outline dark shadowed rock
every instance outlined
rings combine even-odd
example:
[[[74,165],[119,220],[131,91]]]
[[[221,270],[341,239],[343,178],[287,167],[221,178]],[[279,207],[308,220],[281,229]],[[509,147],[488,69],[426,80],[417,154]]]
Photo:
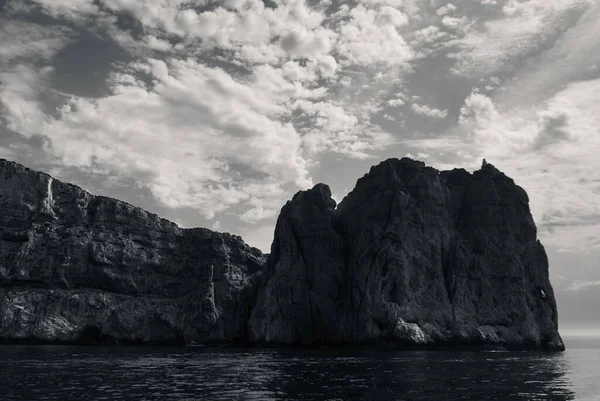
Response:
[[[174,224],[121,201],[91,195],[78,187],[63,183],[14,163],[0,160],[0,339],[5,341],[78,342],[90,343],[103,342],[173,343],[242,340],[246,337],[245,328],[254,299],[253,274],[263,269],[265,258],[259,250],[247,246],[239,237],[203,229],[180,229]]]
[[[557,328],[557,311],[553,291],[548,278],[548,263],[543,246],[538,242],[525,191],[489,163],[473,174],[461,169],[440,172],[421,163],[406,158],[388,160],[376,166],[357,182],[356,188],[335,209],[328,188],[321,184],[308,191],[300,192],[283,208],[277,224],[270,263],[248,326],[249,339],[257,342],[295,344],[338,343],[347,344],[380,343],[497,346],[517,348],[564,349]]]
[[[306,344],[339,342],[338,328],[343,310],[338,302],[341,293],[345,291],[347,283],[343,281],[342,269],[343,265],[342,240],[333,229],[332,218],[336,204],[331,198],[330,188],[319,183],[313,189],[297,193],[292,200],[283,207],[277,223],[266,274],[269,279],[259,297],[259,306],[255,308],[249,323],[249,335],[251,341],[286,344]]]

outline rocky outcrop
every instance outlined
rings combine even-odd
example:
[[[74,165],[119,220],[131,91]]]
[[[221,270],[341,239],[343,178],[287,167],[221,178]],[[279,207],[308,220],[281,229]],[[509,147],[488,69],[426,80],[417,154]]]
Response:
[[[548,259],[537,237],[525,191],[489,163],[472,174],[464,170],[439,171],[407,158],[387,160],[372,168],[338,206],[324,183],[296,194],[280,211],[270,256],[248,246],[238,237],[203,229],[186,229],[118,200],[93,196],[81,189],[8,161],[0,160],[0,341],[78,342],[85,343],[165,343],[248,342],[260,344],[312,345],[381,344],[409,347],[470,346],[564,350],[557,328],[557,312],[554,294],[548,278]]]
[[[268,267],[264,275],[269,280],[263,285],[259,303],[254,309],[249,325],[250,329],[249,334],[251,342],[290,344],[334,343],[339,341],[340,320],[345,312],[344,305],[339,304],[340,294],[345,292],[353,283],[343,280],[348,278],[343,273],[343,242],[332,227],[335,203],[327,186],[318,183],[312,190],[297,193],[292,200],[284,206],[278,219]]]
[[[564,349],[557,327],[557,307],[548,276],[548,261],[543,247],[538,240],[525,191],[489,163],[473,174],[461,169],[440,172],[421,163],[406,158],[383,161],[357,182],[356,188],[336,207],[327,186],[320,184],[308,191],[300,192],[283,208],[277,223],[271,256],[248,327],[248,335],[253,342],[292,344],[358,344],[381,343],[431,346],[445,345],[548,349]]]
[[[78,187],[63,183],[14,163],[0,160],[0,340],[7,341],[108,343],[181,343],[219,341],[240,341],[246,337],[246,323],[256,296],[253,282],[262,269],[266,258],[259,250],[248,246],[239,237],[203,229],[181,229],[174,224],[121,201],[91,195]]]

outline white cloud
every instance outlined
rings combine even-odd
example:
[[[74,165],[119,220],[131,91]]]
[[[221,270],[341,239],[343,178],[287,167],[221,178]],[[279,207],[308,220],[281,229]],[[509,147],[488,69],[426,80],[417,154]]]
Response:
[[[265,209],[262,201],[257,198],[251,198],[246,204],[251,208],[243,212],[240,217],[243,221],[250,222],[254,222],[262,220],[268,218],[276,217],[279,210],[276,207],[274,208]]]
[[[338,69],[337,61],[333,57],[326,55],[313,60],[307,61],[301,64],[300,62],[291,60],[284,63],[281,68],[283,76],[290,81],[297,81],[310,84],[316,81],[320,78],[328,79],[334,77]]]
[[[397,10],[392,12],[390,7],[385,7],[378,9],[369,9],[360,4],[347,12],[349,20],[341,25],[339,37],[335,50],[337,55],[342,59],[342,63],[348,64],[367,65],[378,63],[401,65],[409,63],[414,56],[413,51],[398,30],[409,20]]]
[[[600,281],[584,281],[576,280],[571,283],[567,290],[574,291],[578,291],[583,289],[587,289],[590,287],[595,287],[600,286]]]
[[[166,40],[161,39],[156,37],[153,35],[149,35],[144,38],[144,41],[148,47],[154,50],[161,51],[168,51],[172,49],[172,45]]]
[[[491,98],[474,90],[467,98],[466,97],[464,104],[461,108],[460,112],[459,121],[462,124],[466,124],[474,122],[480,125],[499,119],[499,115]]]
[[[0,54],[0,66],[4,65],[5,67],[10,63],[25,59],[29,62],[34,61],[45,61],[53,57],[56,53],[70,42],[70,30],[60,27],[56,28],[52,27],[43,27],[36,24],[19,21],[6,20],[0,19]]]
[[[439,16],[444,16],[453,12],[456,11],[457,7],[453,4],[451,3],[449,3],[441,7],[436,10],[436,14]]]
[[[454,42],[461,47],[460,51],[452,56],[457,60],[455,67],[455,72],[462,75],[475,76],[494,74],[505,68],[513,68],[517,63],[541,50],[569,28],[588,7],[594,3],[590,0],[576,0],[567,2],[560,0],[530,0],[526,1],[509,1],[504,7],[504,17],[483,23],[483,30],[476,28],[470,29],[466,36]],[[444,17],[445,25],[450,27],[459,22],[449,17]]]
[[[392,107],[397,107],[401,106],[405,104],[405,101],[401,99],[397,98],[399,99],[391,99],[388,101],[388,105]]]
[[[277,62],[288,57],[303,57],[318,58],[329,53],[335,41],[336,33],[322,26],[324,14],[308,7],[304,2],[295,0],[282,3],[275,8],[268,8],[260,0],[228,1],[219,6],[204,10],[192,8],[190,2],[180,0],[147,2],[135,0],[103,0],[103,5],[113,12],[125,12],[135,17],[154,36],[175,35],[185,40],[183,46],[209,51],[215,48],[230,50],[243,61],[252,63]]]
[[[48,67],[38,70],[35,68],[24,65],[19,65],[8,71],[0,72],[0,104],[2,107],[0,111],[6,122],[7,127],[12,130],[17,132],[26,137],[30,137],[41,133],[46,116],[41,110],[41,104],[38,99],[39,87],[44,84],[45,77],[53,71]]]
[[[308,170],[309,158],[320,152],[334,152],[361,159],[393,142],[391,135],[372,123],[370,118],[381,109],[381,98],[387,98],[392,83],[409,67],[413,52],[400,33],[410,21],[405,11],[412,8],[396,2],[372,2],[347,9],[346,15],[328,19],[323,10],[309,7],[304,1],[288,0],[271,9],[258,0],[230,1],[202,9],[182,0],[146,2],[137,0],[61,1],[35,0],[48,15],[92,26],[91,14],[100,18],[99,29],[130,51],[137,61],[117,68],[108,81],[108,96],[95,99],[73,97],[52,118],[38,101],[45,78],[53,71],[31,63],[34,50],[49,60],[64,43],[64,36],[39,35],[27,42],[33,50],[25,53],[28,63],[3,73],[4,79],[13,82],[0,92],[4,116],[10,128],[26,136],[41,133],[51,141],[48,151],[65,165],[85,171],[133,177],[167,207],[199,209],[208,219],[235,206],[242,221],[253,221],[274,217],[286,195],[282,188],[304,188],[312,184]],[[110,13],[126,13],[143,24],[145,36],[140,40],[130,33],[119,29]],[[236,73],[221,67],[208,67],[202,60],[219,61],[219,56],[226,63],[246,68],[246,72]],[[369,70],[372,63],[385,64],[385,74]],[[340,82],[350,77],[361,85],[345,86]],[[234,59],[216,55],[215,49],[226,50]],[[11,53],[23,52],[23,46],[13,46]],[[306,116],[298,119],[294,115],[298,110]],[[310,125],[306,127],[301,118],[308,118]]]
[[[600,2],[593,7],[590,7],[583,15],[577,24],[564,33],[554,45],[537,56],[534,63],[530,63],[527,68],[520,69],[511,81],[503,82],[504,90],[497,95],[500,102],[511,102],[521,104],[528,104],[533,103],[552,95],[569,83],[580,80],[584,77],[588,78],[598,76],[594,65],[600,62],[600,52],[595,51],[600,45],[600,26],[597,22],[600,18]]]
[[[457,30],[461,28],[466,24],[467,20],[465,17],[461,18],[453,17],[447,15],[443,17],[441,22],[444,27],[451,30]]]
[[[359,116],[355,115],[353,111],[327,101],[317,102],[300,101],[295,103],[297,110],[302,112],[311,122],[304,131],[303,140],[305,148],[312,154],[329,150],[357,158],[363,158],[369,156],[366,152],[379,146],[384,146],[388,141],[387,135],[375,130]]]
[[[299,110],[312,118],[313,118],[313,126],[320,130],[333,133],[341,131],[352,130],[358,124],[358,119],[354,116],[346,113],[346,111],[341,107],[328,102],[314,102],[300,101],[296,103]]]
[[[95,100],[77,98],[62,109],[61,117],[47,124],[43,131],[52,141],[52,151],[66,165],[86,169],[99,169],[133,177],[145,177],[144,183],[159,200],[169,207],[188,207],[198,209],[209,218],[231,206],[254,199],[265,200],[272,196],[281,197],[280,186],[288,183],[303,188],[312,185],[302,153],[300,136],[290,124],[280,122],[279,118],[287,113],[283,101],[299,91],[268,68],[258,69],[251,80],[245,83],[238,82],[222,70],[206,67],[193,61],[172,59],[167,63],[157,60],[138,64],[138,69],[150,74],[155,82],[150,90],[132,76],[121,76],[114,80],[113,95]],[[256,211],[246,213],[247,218],[268,216],[262,203],[253,200]]]
[[[428,55],[433,54],[439,51],[447,52],[448,43],[452,41],[456,36],[447,30],[435,25],[430,25],[423,28],[418,29],[412,32],[410,41],[410,45],[416,50],[416,54],[415,58],[420,59],[425,59]]]
[[[448,111],[446,110],[441,110],[417,103],[413,103],[411,107],[414,113],[436,119],[443,119],[447,117]]]
[[[332,31],[320,27],[316,29],[308,29],[303,26],[296,26],[296,28],[291,28],[288,32],[284,33],[280,41],[281,48],[291,57],[302,57],[315,58],[327,54],[331,51],[336,36]]]

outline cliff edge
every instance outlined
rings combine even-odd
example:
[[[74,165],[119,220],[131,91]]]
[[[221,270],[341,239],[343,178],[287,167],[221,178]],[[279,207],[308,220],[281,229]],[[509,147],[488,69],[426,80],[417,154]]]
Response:
[[[355,344],[386,343],[410,346],[482,346],[525,349],[565,349],[557,329],[557,307],[548,275],[548,261],[543,247],[536,237],[536,228],[529,209],[527,193],[491,164],[485,164],[473,174],[461,169],[440,172],[417,161],[405,158],[387,160],[371,169],[337,207],[327,186],[319,184],[310,190],[298,193],[284,206],[278,219],[271,254],[258,300],[249,322],[249,335],[252,342],[288,344]]]
[[[404,347],[472,346],[481,347],[560,350],[565,349],[557,329],[557,307],[548,275],[548,259],[538,239],[525,191],[489,163],[473,174],[461,169],[440,172],[420,162],[405,158],[384,160],[358,181],[354,190],[337,205],[325,184],[299,192],[280,210],[270,256],[246,245],[240,237],[203,229],[184,229],[145,211],[115,199],[93,196],[77,187],[5,160],[0,160],[0,341],[88,343],[170,343],[181,344],[215,342],[290,345],[338,345],[389,344]]]
[[[207,229],[180,229],[177,225],[124,202],[104,197],[93,196],[76,186],[60,182],[45,174],[33,171],[15,163],[0,159],[0,340],[23,342],[107,343],[111,344],[132,343],[180,344],[193,342],[228,341],[243,341],[246,336],[245,326],[255,299],[253,276],[260,274],[267,258],[260,251],[245,244],[240,237],[214,232]]]

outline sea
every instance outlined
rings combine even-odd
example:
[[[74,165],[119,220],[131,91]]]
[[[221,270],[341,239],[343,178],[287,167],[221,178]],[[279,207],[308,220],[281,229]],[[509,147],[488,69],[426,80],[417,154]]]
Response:
[[[376,401],[395,400],[415,401],[426,400],[565,400],[600,401],[600,339],[565,339],[567,351],[558,353],[516,352],[409,351],[372,349],[260,349],[193,347],[133,347],[14,345],[0,345],[0,400],[315,400],[372,400]]]

